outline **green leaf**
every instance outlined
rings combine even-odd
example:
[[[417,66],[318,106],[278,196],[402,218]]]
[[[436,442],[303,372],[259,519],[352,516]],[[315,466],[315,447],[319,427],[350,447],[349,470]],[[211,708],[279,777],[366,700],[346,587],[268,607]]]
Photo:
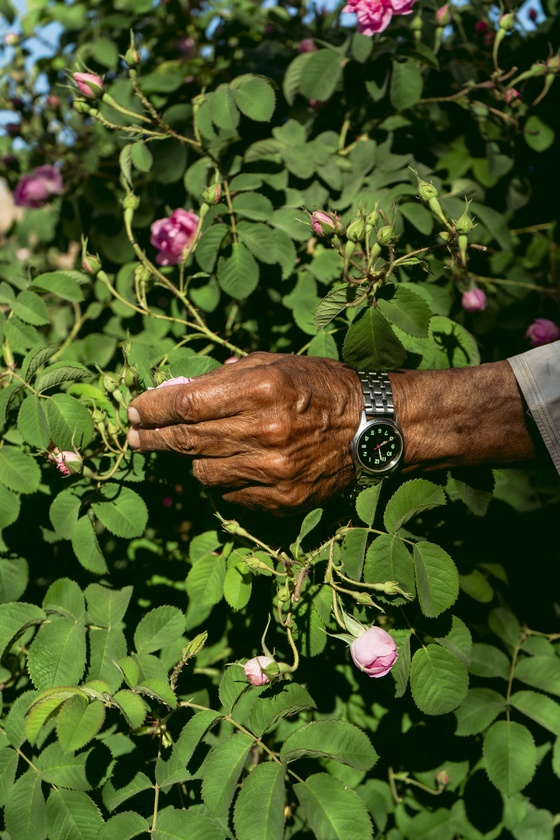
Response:
[[[101,828],[95,840],[131,840],[141,834],[148,834],[150,827],[146,819],[133,811],[125,811],[109,818]]]
[[[508,645],[513,647],[519,644],[521,635],[521,627],[519,622],[514,613],[505,607],[497,607],[490,614],[488,620],[489,627],[498,637]]]
[[[486,515],[492,496],[495,482],[492,470],[484,468],[472,468],[454,469],[451,474],[450,480],[459,496],[471,512],[478,516]]]
[[[30,287],[31,290],[49,293],[71,302],[80,302],[84,300],[84,296],[80,284],[90,279],[80,272],[71,270],[61,270],[38,275],[33,281]]]
[[[284,836],[284,817],[285,797],[284,778],[286,768],[270,761],[256,766],[245,780],[236,801],[234,812],[234,824],[237,840],[281,840]]]
[[[0,531],[16,522],[19,516],[21,505],[21,501],[20,496],[0,483]],[[14,600],[18,600],[16,597]]]
[[[243,733],[231,735],[225,739],[219,741],[217,745],[212,748],[204,764],[202,774],[202,795],[205,803],[210,813],[215,816],[225,816],[229,810],[239,778],[250,750],[254,743],[254,739],[250,736]]]
[[[170,606],[160,606],[145,614],[138,624],[134,636],[134,643],[138,652],[150,653],[156,651],[180,638],[185,630],[185,620],[184,613],[176,607]]]
[[[66,382],[75,382],[92,376],[91,372],[82,365],[60,362],[56,362],[38,375],[35,385],[35,389],[40,393]]]
[[[306,351],[308,356],[315,357],[328,358],[338,360],[339,356],[337,345],[335,340],[332,334],[324,329],[321,329],[319,333],[312,338]]]
[[[411,554],[399,537],[388,534],[380,534],[371,544],[366,555],[364,574],[364,581],[370,583],[376,583],[388,581],[397,581],[401,587],[412,595],[416,594],[414,565]],[[404,599],[395,599],[393,603],[404,603]]]
[[[49,840],[92,840],[96,840],[98,833],[104,822],[99,809],[85,792],[76,790],[52,789],[47,802],[47,824]]]
[[[337,51],[330,49],[324,49],[311,53],[303,68],[300,87],[301,93],[309,99],[314,99],[320,102],[325,102],[330,98],[337,86],[342,74],[342,57]]]
[[[312,52],[307,52],[299,55],[290,63],[284,75],[283,84],[283,90],[284,96],[288,104],[292,106],[296,95],[301,89],[302,76],[306,65],[311,57]]]
[[[237,106],[243,114],[254,121],[267,122],[271,120],[275,106],[275,93],[269,80],[258,76],[247,74],[236,77],[231,85],[231,90]]]
[[[78,520],[79,513],[81,506],[81,500],[72,487],[59,492],[55,497],[49,509],[49,517],[52,525],[56,533],[64,539],[71,539],[75,527]]]
[[[340,547],[340,561],[343,565],[344,573],[349,577],[356,581],[361,580],[364,566],[364,560],[368,541],[370,534],[369,529],[354,527],[346,533]]]
[[[137,140],[133,145],[131,154],[133,163],[136,168],[137,169],[142,172],[149,172],[153,163],[153,157],[146,143]]]
[[[361,520],[368,526],[372,526],[376,512],[382,485],[381,481],[377,484],[371,486],[360,492],[356,500],[356,511]]]
[[[539,656],[527,657],[518,660],[515,669],[515,677],[525,683],[535,688],[560,696],[560,659],[556,657],[553,658],[548,656],[538,655]]]
[[[177,708],[177,698],[174,692],[169,686],[167,682],[159,679],[143,678],[142,682],[138,683],[135,687],[135,691],[171,708]]]
[[[72,548],[78,560],[83,567],[95,574],[105,574],[108,570],[107,564],[99,546],[93,525],[87,514],[78,519],[71,531]]]
[[[252,575],[247,566],[241,558],[238,561],[231,564],[228,569],[225,577],[223,590],[225,599],[232,609],[237,610],[243,609],[249,601],[252,589]]]
[[[226,571],[225,561],[223,557],[212,554],[198,560],[188,574],[186,581],[186,590],[191,600],[201,606],[212,606],[222,600]]]
[[[396,111],[401,112],[415,105],[422,93],[423,85],[423,76],[419,71],[416,62],[411,60],[401,61],[394,61],[393,66],[390,88],[390,93],[391,103]]]
[[[431,315],[430,307],[420,295],[408,288],[391,284],[386,284],[377,296],[378,306],[388,321],[409,335],[419,337],[427,337]]]
[[[189,778],[188,765],[199,743],[213,725],[221,719],[220,715],[212,710],[205,710],[193,715],[183,728],[171,751],[171,755],[166,759],[159,756],[156,762],[155,773],[156,783],[162,788],[178,783],[182,783]]]
[[[28,564],[26,560],[22,558],[0,558],[0,604],[4,604],[12,601],[18,601],[25,591],[27,587],[29,576]],[[11,492],[0,486],[0,522],[5,511],[2,510],[2,500],[3,492],[7,493]]]
[[[237,233],[240,240],[261,263],[272,264],[279,262],[278,232],[263,223],[256,222],[240,221],[237,227]]]
[[[31,679],[35,687],[40,691],[57,686],[73,685],[79,682],[85,669],[86,659],[85,633],[83,623],[69,618],[57,618],[40,628],[29,649],[28,668]]]
[[[4,807],[8,795],[14,783],[18,764],[19,757],[15,750],[9,747],[0,749],[0,807]]]
[[[29,290],[25,290],[19,293],[12,305],[13,312],[24,322],[37,326],[42,326],[49,323],[49,314],[48,309],[43,299],[33,292]]]
[[[533,114],[527,120],[524,126],[523,131],[524,139],[529,147],[538,152],[542,152],[548,149],[554,143],[555,137],[555,132],[549,125],[543,122],[540,118]]]
[[[39,334],[37,330],[34,326],[27,324],[14,314],[11,318],[5,322],[3,326],[5,339],[7,340],[13,352],[18,353],[24,353],[39,342]]]
[[[434,315],[430,322],[430,334],[437,350],[432,367],[439,369],[455,368],[470,365],[476,365],[480,363],[480,355],[476,341],[470,333],[461,325],[444,316]]]
[[[464,700],[454,713],[457,718],[456,736],[467,736],[476,735],[482,732],[490,726],[498,715],[506,709],[505,698],[494,690],[486,688],[474,688],[469,690]]]
[[[52,689],[43,693],[34,701],[26,715],[25,720],[25,736],[30,743],[34,743],[43,725],[55,715],[66,700],[75,696],[81,696],[87,703],[87,699],[83,694],[79,688],[65,687],[58,689]]]
[[[330,758],[359,770],[368,771],[376,762],[378,757],[366,734],[356,726],[346,720],[323,720],[312,722],[304,725],[290,734],[281,747],[280,754],[282,761],[288,763],[306,755]]]
[[[195,256],[198,264],[203,271],[212,272],[219,254],[222,243],[229,230],[227,225],[218,223],[211,226],[203,232],[196,249]]]
[[[80,451],[92,440],[94,433],[93,421],[90,412],[82,403],[70,395],[62,393],[57,393],[45,401],[45,408],[50,431],[53,442],[61,451]]]
[[[38,490],[41,478],[41,472],[40,468],[34,459],[14,446],[5,445],[0,448],[0,482],[9,489],[22,494],[32,494]]]
[[[225,84],[221,84],[216,91],[210,95],[209,99],[211,116],[214,123],[221,128],[230,131],[234,131],[238,126],[240,119],[240,114],[230,87]]]
[[[464,622],[456,616],[452,616],[452,625],[451,629],[447,635],[442,637],[434,637],[436,641],[448,650],[459,659],[468,668],[470,664],[470,657],[472,649],[472,637],[468,628]]]
[[[86,589],[84,593],[86,597],[88,614],[90,622],[103,627],[120,629],[121,623],[129,605],[133,590],[133,586],[126,586],[119,590],[112,589],[107,586],[92,582]]]
[[[398,646],[398,658],[390,672],[395,680],[395,697],[399,698],[403,696],[407,688],[410,674],[411,655],[410,644],[411,632],[408,630],[396,630],[392,629],[391,634]]]
[[[89,630],[89,638],[90,656],[88,678],[104,680],[109,684],[111,691],[116,691],[122,683],[122,676],[115,663],[126,655],[127,647],[125,638],[121,629],[106,630],[92,627]]]
[[[0,659],[4,656],[5,652],[9,649],[14,642],[28,627],[46,620],[46,613],[39,607],[29,603],[21,602],[16,603],[8,603],[0,605]]]
[[[39,449],[46,449],[50,441],[50,435],[46,417],[40,399],[35,395],[30,395],[25,398],[20,407],[17,424],[20,432],[23,438],[26,442]]]
[[[435,618],[455,603],[459,593],[459,579],[457,569],[452,559],[440,546],[424,541],[415,544],[413,549],[418,597],[422,611],[427,617]]]
[[[434,217],[428,209],[420,204],[410,202],[400,203],[398,208],[404,217],[421,233],[428,236],[432,233],[434,222]]]
[[[475,569],[466,575],[460,575],[459,582],[461,590],[475,600],[484,603],[490,603],[494,597],[494,590],[488,580],[487,575],[483,574],[479,569]]]
[[[348,330],[343,344],[343,357],[346,363],[358,369],[375,370],[385,370],[402,367],[408,353],[393,331],[390,325],[378,309],[369,307],[357,320],[353,321]]]
[[[67,616],[76,620],[83,620],[85,612],[85,603],[82,591],[76,582],[68,578],[59,578],[52,583],[44,597],[42,607],[48,612],[55,612]]]
[[[384,515],[384,524],[388,531],[395,533],[410,519],[426,510],[446,504],[445,494],[442,488],[424,479],[413,479],[402,484],[388,501]]]
[[[469,667],[469,671],[476,676],[491,678],[496,677],[500,677],[507,680],[509,678],[510,662],[507,656],[499,649],[487,644],[481,643],[474,643],[471,653],[471,661]]]
[[[270,686],[265,693],[254,701],[249,720],[249,727],[259,738],[280,720],[298,713],[302,711],[316,708],[316,704],[306,689],[295,683],[288,683],[282,682]]]
[[[537,757],[535,745],[532,735],[526,727],[514,721],[498,721],[492,725],[485,735],[483,745],[483,756],[488,776],[490,780],[504,796],[510,797],[522,790],[532,779],[536,769]]]
[[[114,535],[128,539],[136,537],[141,537],[146,527],[148,519],[148,512],[146,504],[140,495],[129,487],[112,483],[106,483],[103,488],[102,492],[107,501],[97,501],[92,503],[92,508],[95,514],[105,527]]]
[[[299,534],[297,538],[296,543],[298,549],[303,540],[319,523],[322,517],[323,512],[322,508],[318,508],[313,510],[305,516],[300,527]]]
[[[8,794],[4,814],[5,826],[11,840],[44,840],[47,836],[47,825],[46,808],[41,785],[41,777],[33,767],[24,773],[14,784]]]
[[[249,192],[245,192],[236,196],[233,200],[232,205],[235,213],[241,216],[257,221],[269,221],[273,211],[273,206],[271,201],[266,196],[259,193]]]
[[[467,671],[463,664],[454,656],[450,652],[436,644],[428,644],[427,646],[416,651],[412,660],[410,676],[410,682],[413,699],[420,710],[429,715],[439,715],[452,711],[458,707],[465,697],[468,689],[468,676]]]
[[[219,687],[219,698],[225,713],[230,715],[236,703],[243,693],[249,688],[250,684],[244,674],[243,666],[237,663],[231,663],[223,672]]]
[[[23,389],[23,385],[8,385],[0,391],[0,432],[3,428],[6,420],[6,415],[10,406],[10,404],[13,398],[19,391]]]
[[[259,267],[249,250],[241,242],[232,243],[230,256],[221,256],[218,262],[217,273],[219,285],[230,296],[237,299],[243,299],[249,296],[257,287],[259,279]]]
[[[211,820],[202,814],[187,810],[176,810],[172,808],[168,808],[158,814],[157,826],[151,835],[152,840],[200,840],[225,840],[226,834]]]
[[[131,781],[119,788],[115,788],[111,779],[104,785],[102,793],[103,803],[109,812],[113,811],[128,799],[135,795],[153,787],[152,783],[148,777],[142,772],[137,772]]]
[[[57,719],[57,733],[59,742],[64,752],[72,752],[80,750],[95,737],[103,725],[105,718],[105,706],[99,702],[90,703],[83,697],[77,695],[68,699],[60,709]]]
[[[533,691],[523,690],[515,693],[510,697],[509,704],[555,735],[560,737],[560,704],[559,704],[547,696]]]
[[[148,712],[148,707],[142,697],[130,690],[126,689],[122,689],[115,694],[113,699],[124,716],[131,729],[137,729],[143,724]]]
[[[371,840],[373,836],[373,829],[367,809],[358,795],[340,780],[325,773],[319,773],[308,777],[304,783],[295,783],[294,788],[308,822],[317,840]]]

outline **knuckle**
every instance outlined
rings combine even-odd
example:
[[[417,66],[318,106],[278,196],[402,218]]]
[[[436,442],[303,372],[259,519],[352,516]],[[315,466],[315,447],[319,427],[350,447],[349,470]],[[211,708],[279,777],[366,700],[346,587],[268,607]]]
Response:
[[[183,388],[178,388],[173,398],[173,409],[177,418],[182,419],[188,419],[193,414],[193,392]]]
[[[279,453],[270,457],[268,464],[269,473],[273,476],[276,481],[283,483],[291,492],[294,469],[291,459],[287,457],[283,453]]]

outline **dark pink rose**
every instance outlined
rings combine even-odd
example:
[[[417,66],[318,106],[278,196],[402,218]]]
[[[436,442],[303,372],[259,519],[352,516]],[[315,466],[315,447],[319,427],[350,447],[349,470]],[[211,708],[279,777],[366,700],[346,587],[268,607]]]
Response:
[[[544,318],[537,318],[528,328],[525,335],[532,347],[535,347],[550,343],[560,338],[560,327],[551,320]]]
[[[50,164],[36,168],[31,174],[25,174],[17,185],[13,194],[15,205],[31,208],[39,208],[45,205],[52,196],[60,195],[63,190],[62,178],[59,170]]]
[[[358,18],[357,28],[360,33],[369,36],[382,32],[386,29],[390,22],[394,13],[392,5],[386,0],[349,0],[343,11],[347,13],[356,13]]]
[[[74,72],[73,78],[83,96],[90,99],[97,99],[101,97],[104,91],[102,78],[96,74],[85,72]]]
[[[485,292],[481,289],[477,287],[463,293],[462,298],[462,305],[465,310],[469,312],[476,312],[484,310],[487,304],[487,298]]]
[[[163,266],[174,265],[182,262],[184,255],[193,245],[198,227],[199,218],[195,213],[181,209],[176,209],[169,218],[159,219],[152,223],[150,242],[159,252],[156,258],[156,262]]]
[[[271,657],[265,656],[258,656],[249,660],[244,667],[244,673],[249,682],[255,686],[261,686],[269,683],[270,679],[263,670],[275,662]]]
[[[398,658],[397,645],[388,632],[374,625],[353,641],[349,648],[355,665],[370,677],[378,678],[387,675]]]

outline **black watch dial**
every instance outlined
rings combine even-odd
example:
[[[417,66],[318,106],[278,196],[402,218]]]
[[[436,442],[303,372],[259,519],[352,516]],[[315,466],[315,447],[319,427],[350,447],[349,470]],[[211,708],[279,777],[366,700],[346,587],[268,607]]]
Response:
[[[374,420],[369,423],[358,436],[355,442],[355,451],[357,459],[363,468],[371,473],[383,474],[391,470],[398,462],[403,452],[403,438],[398,428],[391,423],[383,420]]]

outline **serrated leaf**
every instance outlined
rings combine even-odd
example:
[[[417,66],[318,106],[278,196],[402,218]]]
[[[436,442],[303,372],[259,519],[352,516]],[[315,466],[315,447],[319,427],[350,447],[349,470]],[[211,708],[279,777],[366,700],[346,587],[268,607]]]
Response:
[[[0,531],[16,522],[19,516],[21,505],[21,500],[19,495],[6,487],[6,486],[0,483]],[[16,598],[9,600],[19,600]]]
[[[202,788],[202,795],[205,803],[210,813],[215,816],[223,816],[227,814],[232,801],[239,778],[250,750],[254,743],[254,739],[250,736],[243,733],[231,735],[213,747],[204,764]]]
[[[148,519],[148,510],[145,502],[137,492],[126,486],[111,483],[104,485],[103,494],[107,501],[96,501],[92,503],[92,508],[95,514],[105,527],[114,535],[128,539],[136,537],[141,537],[146,527]]]
[[[273,264],[279,261],[278,248],[278,241],[277,237],[278,231],[273,230],[265,224],[260,222],[241,221],[237,226],[237,233],[240,240],[251,252],[259,261],[268,264]]]
[[[187,810],[176,810],[171,807],[158,814],[157,826],[151,835],[152,840],[192,840],[225,840],[226,836],[225,832],[221,830],[215,822],[202,814]]]
[[[495,482],[492,470],[481,467],[477,468],[453,469],[450,479],[461,499],[472,513],[478,516],[486,515],[492,496]]]
[[[74,525],[71,532],[72,548],[78,560],[83,567],[94,574],[105,574],[108,570],[107,564],[99,546],[93,525],[87,514],[78,519]]]
[[[459,707],[454,712],[457,719],[456,736],[467,736],[479,734],[489,727],[498,715],[506,708],[505,699],[502,695],[492,689],[484,688],[474,688],[469,690],[465,698]]]
[[[22,403],[18,415],[18,429],[26,442],[39,449],[46,449],[50,441],[50,436],[46,416],[42,406],[41,401],[36,395],[30,395],[25,398]]]
[[[218,262],[217,275],[220,287],[233,298],[243,299],[249,296],[257,287],[259,278],[259,270],[258,265],[251,253],[243,244],[238,242],[232,244],[230,256],[221,256]]]
[[[45,409],[52,439],[55,445],[62,451],[80,451],[92,440],[94,433],[93,421],[90,412],[81,402],[68,394],[58,392],[45,401]]]
[[[153,163],[153,156],[146,143],[137,140],[132,147],[132,161],[136,169],[142,172],[149,172]]]
[[[343,357],[346,363],[357,369],[376,370],[386,370],[401,367],[406,359],[407,351],[392,329],[388,322],[377,308],[369,307],[360,317],[351,323],[345,338],[343,348]]]
[[[250,729],[259,737],[283,718],[290,716],[305,710],[317,708],[315,702],[306,689],[295,683],[283,683],[272,684],[264,694],[256,699],[252,707],[249,722]]]
[[[429,324],[431,316],[430,308],[424,299],[420,295],[408,288],[387,283],[382,289],[377,297],[377,304],[388,321],[409,335],[422,338],[428,336]]]
[[[523,690],[514,693],[510,698],[509,704],[555,735],[560,737],[560,704],[545,695],[534,691]]]
[[[85,792],[76,790],[52,789],[47,802],[47,824],[49,840],[96,840],[98,833],[104,822],[99,809]]]
[[[402,61],[393,61],[393,67],[390,88],[390,94],[391,102],[396,111],[401,112],[413,106],[421,96],[423,87],[423,76],[418,71],[417,63],[411,60]]]
[[[304,66],[301,77],[300,89],[303,95],[310,99],[314,99],[320,102],[325,102],[331,97],[342,75],[343,60],[341,54],[331,49],[323,49],[311,54]]]
[[[243,114],[254,121],[269,122],[274,112],[276,96],[269,80],[262,77],[247,74],[236,77],[231,85],[231,90],[237,106]]]
[[[124,657],[127,651],[127,644],[123,631],[118,628],[108,630],[90,627],[89,632],[89,645],[90,651],[88,679],[104,680],[108,683],[112,692],[116,692],[122,683],[122,675],[115,663]]]
[[[209,97],[210,111],[213,122],[219,127],[228,131],[234,131],[238,126],[240,119],[240,114],[231,88],[227,84],[222,84]]]
[[[53,294],[65,300],[73,302],[81,302],[85,298],[79,283],[89,279],[83,274],[77,271],[69,270],[60,270],[39,275],[35,277],[29,289]]]
[[[424,479],[413,479],[402,484],[389,500],[384,513],[384,523],[387,531],[395,533],[407,522],[413,517],[424,511],[438,506],[445,505],[446,501],[444,492],[442,488]]]
[[[488,619],[488,623],[491,630],[508,645],[513,647],[519,644],[521,635],[521,627],[519,622],[514,613],[505,607],[499,607],[491,611]]]
[[[452,616],[452,628],[446,636],[439,637],[435,637],[435,640],[455,656],[468,668],[470,664],[470,659],[472,648],[472,637],[468,628],[464,622],[456,616]]]
[[[131,840],[141,834],[148,834],[150,829],[149,824],[146,819],[136,812],[130,811],[125,811],[109,818],[104,824],[97,835],[96,840]]]
[[[538,655],[539,656],[526,657],[518,659],[515,670],[515,677],[525,683],[535,688],[560,696],[560,659],[556,657],[553,658],[548,656]]]
[[[226,572],[225,561],[223,557],[212,554],[198,560],[189,572],[186,581],[186,590],[191,600],[201,606],[212,606],[220,601],[223,596],[223,589]]]
[[[138,652],[151,653],[175,641],[182,636],[185,630],[185,620],[184,613],[176,607],[164,605],[150,611],[144,615],[137,626],[134,636],[135,647]]]
[[[122,148],[119,155],[119,163],[123,184],[132,190],[132,155],[134,144],[129,143]]]
[[[232,205],[235,213],[246,218],[257,221],[266,221],[270,220],[273,210],[272,202],[264,195],[260,193],[246,192],[240,194],[233,199]]]
[[[231,714],[237,701],[244,692],[249,688],[250,684],[244,674],[243,666],[233,663],[224,670],[219,687],[219,698],[226,714]]]
[[[245,780],[236,801],[234,812],[234,824],[237,840],[281,840],[284,836],[284,823],[285,789],[284,783],[285,767],[270,761],[256,766]]]
[[[51,717],[55,715],[65,701],[72,697],[81,695],[82,693],[79,688],[67,687],[62,687],[59,689],[52,689],[40,695],[32,704],[25,717],[25,736],[30,743],[34,743],[42,727]],[[83,697],[84,702],[87,702],[87,698]]]
[[[526,727],[516,722],[503,720],[495,723],[486,731],[483,744],[483,755],[488,776],[490,780],[504,796],[510,797],[522,790],[532,779],[536,769],[537,755],[534,741],[532,735]]]
[[[322,328],[315,337],[313,337],[307,348],[307,355],[311,357],[318,357],[339,360],[338,347],[332,333]]]
[[[376,763],[378,756],[367,736],[361,729],[346,720],[321,720],[305,724],[290,734],[282,746],[280,752],[280,757],[284,762],[288,763],[306,755],[329,758],[360,770],[367,771]]]
[[[370,840],[373,836],[373,829],[367,809],[360,797],[340,780],[324,772],[307,777],[305,783],[295,783],[294,788],[308,822],[317,840]]]
[[[88,703],[87,699],[77,695],[65,701],[57,716],[57,733],[59,742],[64,752],[71,752],[79,750],[95,737],[103,725],[105,718],[105,706],[99,702]]]
[[[433,618],[438,616],[455,603],[459,593],[459,579],[457,569],[452,559],[440,546],[424,541],[415,544],[413,549],[417,589],[418,597],[422,611],[427,617]]]
[[[152,783],[148,777],[142,772],[138,772],[130,782],[116,789],[111,779],[104,785],[102,793],[103,803],[109,812],[113,811],[128,799],[135,795],[153,787]]]
[[[183,728],[179,737],[172,748],[169,758],[158,757],[155,770],[156,782],[161,788],[184,781],[189,777],[188,764],[201,740],[208,731],[222,717],[212,710],[205,710],[193,715]]]
[[[304,52],[296,57],[289,65],[284,75],[283,84],[283,91],[285,99],[290,106],[294,103],[295,95],[301,90],[301,81],[305,66],[311,56],[311,52]]]
[[[41,471],[34,458],[15,447],[4,444],[0,449],[0,482],[9,489],[22,494],[32,494],[38,490],[41,478]]]
[[[52,525],[56,533],[64,539],[71,539],[75,527],[78,520],[79,513],[81,506],[81,499],[71,487],[58,493],[51,504],[49,511],[49,517]]]
[[[148,712],[148,706],[140,695],[128,689],[122,689],[116,693],[113,697],[114,702],[117,703],[119,708],[131,729],[137,729],[143,724]]]
[[[119,629],[131,599],[133,589],[132,585],[126,586],[119,590],[97,583],[92,583],[84,591],[87,602],[88,615],[91,622],[102,627]]]
[[[22,596],[27,587],[29,579],[29,569],[27,561],[23,558],[13,557],[9,558],[0,558],[0,604],[16,601]],[[0,489],[0,506],[2,502],[2,492]]]
[[[13,749],[9,747],[0,748],[0,807],[4,807],[8,795],[14,783],[19,759],[18,753]]]
[[[43,370],[38,376],[34,387],[38,394],[67,382],[73,382],[92,377],[92,373],[82,365],[57,362]]]
[[[241,558],[239,561],[235,562],[228,568],[224,582],[223,591],[225,599],[232,609],[237,610],[243,609],[249,601],[252,589],[252,574]]]
[[[15,639],[31,625],[40,623],[46,619],[46,614],[41,608],[33,604],[22,602],[17,603],[0,604],[0,658],[2,658],[9,647],[14,643]]]
[[[413,558],[401,539],[395,535],[382,534],[374,539],[367,551],[364,570],[364,581],[371,583],[390,581],[397,581],[402,588],[414,596],[416,591]],[[404,603],[404,599],[395,598],[392,603]]]
[[[313,315],[313,320],[318,330],[325,327],[345,309],[349,300],[349,295],[351,288],[349,284],[344,284],[337,286],[329,291],[325,297],[321,300]]]
[[[85,669],[86,659],[85,633],[83,623],[70,618],[57,618],[49,623],[43,624],[29,648],[28,663],[29,674],[35,687],[41,691],[57,686],[73,685],[79,682]]]
[[[534,114],[531,114],[525,123],[523,130],[523,135],[528,146],[538,152],[542,152],[548,149],[554,143],[555,137],[555,132],[551,127]]]
[[[507,680],[509,678],[510,666],[510,662],[507,656],[499,649],[490,645],[482,643],[474,643],[471,653],[471,661],[469,667],[469,671],[474,675],[487,678],[500,677]]]
[[[15,782],[8,794],[4,814],[5,825],[11,840],[45,840],[47,833],[46,805],[43,796],[41,784],[41,776],[33,769],[29,769]]]
[[[134,689],[138,693],[146,696],[172,708],[177,708],[177,699],[174,692],[167,683],[162,680],[149,678],[144,678],[142,682],[137,684]]]
[[[47,362],[58,350],[57,346],[53,345],[49,345],[45,346],[42,344],[31,349],[25,357],[22,363],[22,376],[30,383],[37,370]]]
[[[78,584],[74,581],[68,578],[59,578],[51,584],[44,597],[42,605],[46,612],[55,612],[72,618],[76,620],[83,620],[85,612],[85,603],[83,594]]]
[[[49,314],[48,309],[43,299],[33,292],[29,290],[24,290],[17,295],[17,297],[12,304],[12,308],[15,314],[23,321],[35,326],[42,326],[49,323]]]
[[[452,711],[458,707],[466,695],[468,688],[468,675],[465,666],[447,650],[435,644],[430,644],[416,651],[412,660],[410,675],[410,683],[413,699],[420,710],[429,715],[439,715]]]
[[[16,385],[9,385],[0,390],[0,431],[2,430],[5,424],[6,416],[12,400],[13,398],[24,386],[20,384]]]
[[[391,635],[397,644],[398,650],[398,658],[391,670],[391,674],[395,680],[395,697],[399,698],[403,696],[407,688],[410,674],[411,654],[410,646],[411,632],[407,630],[392,630]]]

